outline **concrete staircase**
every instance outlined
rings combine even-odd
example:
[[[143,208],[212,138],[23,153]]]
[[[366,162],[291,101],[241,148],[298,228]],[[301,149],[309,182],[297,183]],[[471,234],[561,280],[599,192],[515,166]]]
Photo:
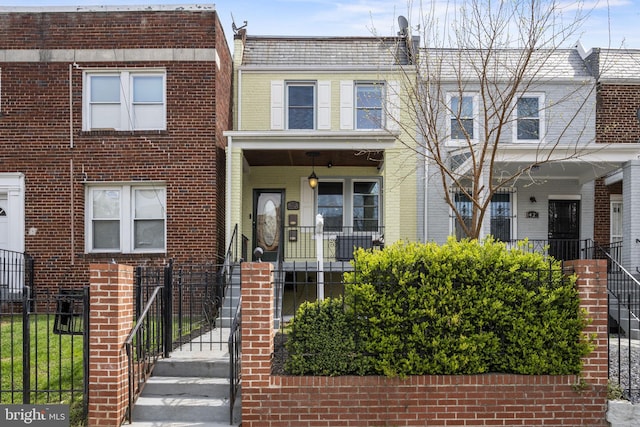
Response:
[[[211,427],[240,426],[240,399],[237,397],[233,423],[230,423],[230,410],[229,359],[228,355],[221,352],[213,352],[175,351],[171,358],[159,361],[136,403],[133,410],[132,427],[186,427],[190,426]]]
[[[231,390],[229,381],[230,363],[227,340],[230,332],[230,325],[238,303],[240,294],[240,275],[235,273],[227,290],[222,309],[216,322],[216,328],[172,353],[170,358],[158,361],[151,376],[137,400],[132,413],[132,427],[224,427],[240,425],[241,403],[240,394],[237,395],[233,413],[233,420],[230,419],[230,400]],[[217,341],[221,343],[211,345]]]

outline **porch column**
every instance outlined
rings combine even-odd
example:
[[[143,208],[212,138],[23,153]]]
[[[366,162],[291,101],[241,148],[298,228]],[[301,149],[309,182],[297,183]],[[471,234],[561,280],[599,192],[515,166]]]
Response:
[[[640,160],[631,160],[623,166],[623,235],[622,262],[625,267],[631,272],[635,272],[635,267],[640,265],[640,216],[638,212],[640,208],[640,176]]]
[[[580,194],[581,194],[580,213],[580,225],[579,240],[594,239],[595,215],[595,181],[589,181],[589,182],[582,184]]]

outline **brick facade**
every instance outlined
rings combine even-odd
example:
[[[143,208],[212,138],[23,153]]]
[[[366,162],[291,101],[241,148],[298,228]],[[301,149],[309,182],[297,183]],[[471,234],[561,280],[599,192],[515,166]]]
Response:
[[[242,314],[243,345],[242,376],[242,426],[260,427],[311,426],[493,426],[605,426],[607,379],[607,310],[605,261],[570,261],[579,277],[578,284],[583,308],[587,309],[593,321],[586,332],[596,334],[595,351],[584,361],[583,384],[574,376],[531,376],[506,374],[431,376],[413,376],[403,379],[372,376],[354,377],[270,376],[273,347],[273,292],[270,284],[271,265],[243,263]]]
[[[604,179],[600,178],[595,181],[594,208],[594,240],[597,244],[606,245],[610,242],[610,205],[611,195],[622,195],[622,183],[618,182],[608,186],[604,184]]]
[[[640,139],[640,122],[637,117],[637,109],[640,104],[640,85],[634,84],[612,84],[608,82],[600,82],[597,89],[596,142],[604,144],[637,143]],[[594,239],[597,243],[607,245],[610,241],[610,194],[622,194],[622,186],[620,182],[605,187],[603,179],[596,180]]]
[[[0,13],[0,138],[3,147],[0,153],[0,173],[19,172],[25,175],[25,250],[35,258],[35,287],[40,288],[54,286],[75,286],[88,282],[88,264],[106,262],[162,264],[171,258],[179,262],[214,262],[224,251],[224,151],[226,143],[223,132],[231,127],[231,90],[232,68],[231,55],[217,14],[212,8],[150,9],[91,12],[87,9],[74,12],[59,11],[30,13],[20,12]],[[166,183],[166,253],[147,254],[87,253],[85,249],[85,183],[153,181]],[[160,69],[166,71],[166,131],[82,131],[83,72],[92,69],[146,69]],[[148,57],[120,57],[125,49],[144,49],[152,54]],[[216,51],[209,59],[189,58],[185,50]],[[36,59],[13,60],[26,53],[36,55]],[[173,59],[155,59],[155,51]],[[102,56],[107,59],[82,60]]]

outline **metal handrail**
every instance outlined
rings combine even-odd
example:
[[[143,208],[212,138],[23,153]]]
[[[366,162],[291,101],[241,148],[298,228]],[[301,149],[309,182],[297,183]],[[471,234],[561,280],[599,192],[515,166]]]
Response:
[[[229,347],[230,361],[230,424],[233,424],[233,412],[240,381],[240,366],[241,344],[241,338],[240,334],[241,328],[241,297],[232,322],[228,343]]]
[[[617,334],[617,353],[612,342],[616,338],[610,335],[608,341],[609,367],[609,380],[615,379],[615,366],[612,362],[617,362],[617,382],[627,398],[636,403],[640,397],[640,391],[636,382],[632,380],[631,370],[634,358],[632,341],[635,341],[632,332],[632,317],[636,322],[640,322],[637,316],[640,308],[637,297],[640,293],[640,281],[635,277],[613,256],[602,246],[595,245],[596,249],[608,260],[608,282],[607,289],[609,297],[608,305],[610,317],[618,327],[626,326],[626,339],[628,343],[626,349],[625,360],[623,361],[623,352],[622,337],[619,330]],[[629,370],[629,374],[624,379],[622,375],[623,365]],[[622,321],[621,313],[626,310],[627,314],[626,325]],[[617,310],[617,318],[612,313],[612,306]],[[613,357],[617,354],[617,358]]]
[[[132,412],[134,400],[134,375],[133,371],[134,367],[132,346],[134,337],[143,326],[143,324],[150,310],[158,295],[163,288],[163,286],[156,286],[144,309],[135,325],[130,332],[125,342],[125,347],[128,360],[129,377],[128,380],[128,410],[126,415],[128,423],[132,424]]]

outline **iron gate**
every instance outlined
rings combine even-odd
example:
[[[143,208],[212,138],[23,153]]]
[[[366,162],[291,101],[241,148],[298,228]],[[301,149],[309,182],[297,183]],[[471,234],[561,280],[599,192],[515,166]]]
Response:
[[[0,404],[69,404],[71,418],[84,419],[87,413],[88,349],[88,322],[89,288],[40,290],[36,295],[30,286],[23,286],[21,294],[21,300],[17,300],[14,292],[12,298],[0,300]]]

